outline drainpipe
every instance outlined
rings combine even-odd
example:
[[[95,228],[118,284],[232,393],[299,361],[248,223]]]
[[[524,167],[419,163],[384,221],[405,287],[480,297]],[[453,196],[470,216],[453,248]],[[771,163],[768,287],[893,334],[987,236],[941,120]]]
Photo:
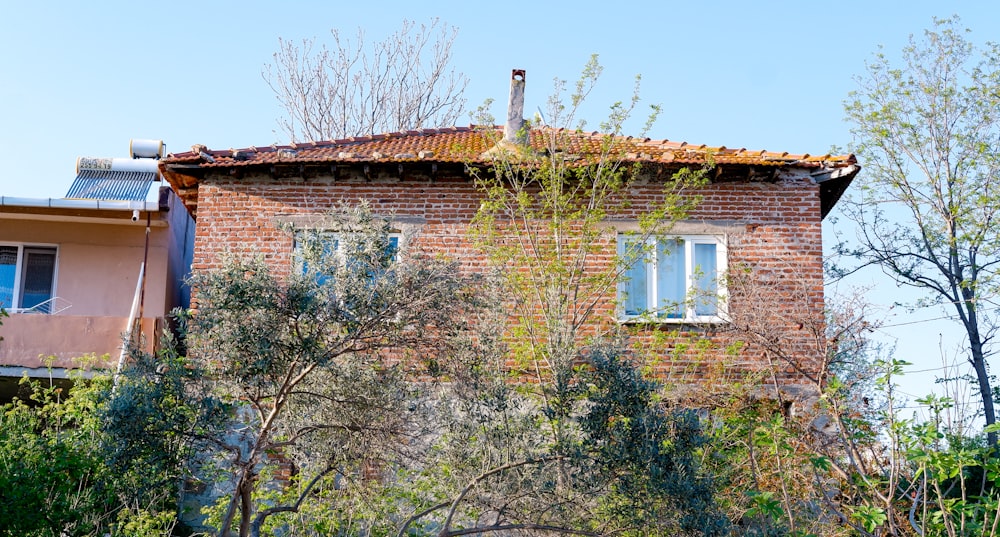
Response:
[[[144,316],[145,274],[141,279],[141,288],[139,302],[138,320],[139,338],[142,338],[142,320]],[[147,211],[147,219],[145,233],[144,255],[142,265],[144,268],[148,262],[148,255],[150,247],[151,219],[151,214]]]
[[[148,211],[145,232],[144,257],[140,267],[139,275],[127,324],[123,339],[123,344],[113,381],[113,395],[117,390],[119,380],[127,355],[133,344],[141,343],[145,284],[145,270],[148,260],[149,244],[151,228],[151,216]],[[138,334],[132,334],[138,327]]]
[[[525,121],[523,117],[524,103],[525,79],[525,70],[521,69],[512,69],[510,92],[506,123],[504,127],[504,142],[514,144],[525,146],[528,142],[528,134],[525,128]]]
[[[123,337],[123,344],[113,381],[112,395],[116,393],[120,375],[124,365],[125,360],[132,343],[132,333],[135,322],[136,316],[140,307],[141,297],[145,275],[145,261],[140,266],[139,275],[125,333]]]

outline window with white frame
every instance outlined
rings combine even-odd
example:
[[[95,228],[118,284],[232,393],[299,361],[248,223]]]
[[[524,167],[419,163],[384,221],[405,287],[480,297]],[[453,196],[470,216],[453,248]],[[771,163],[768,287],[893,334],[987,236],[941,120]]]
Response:
[[[0,306],[15,312],[32,309],[52,299],[55,279],[57,249],[53,247],[16,244],[0,244]]]
[[[619,307],[621,320],[659,320],[667,322],[720,322],[726,309],[725,292],[722,278],[727,266],[725,243],[719,236],[686,236],[642,238],[621,234],[618,238],[618,256],[627,264],[619,280]]]
[[[333,256],[336,263],[350,266],[351,256],[349,251],[351,240],[342,240],[343,234],[335,232],[317,231],[296,234],[294,245],[294,257],[297,269],[303,276],[313,270],[308,263],[310,259]],[[386,265],[397,257],[401,237],[397,234],[391,234],[386,237],[387,241],[385,251],[384,265]],[[318,283],[323,284],[332,276],[319,271],[316,275]]]

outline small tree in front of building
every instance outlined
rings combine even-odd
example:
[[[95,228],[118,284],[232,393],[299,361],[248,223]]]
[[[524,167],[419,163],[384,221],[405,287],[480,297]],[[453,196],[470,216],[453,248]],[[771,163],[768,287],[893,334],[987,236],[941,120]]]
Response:
[[[416,385],[409,383],[409,363],[433,357],[447,341],[441,331],[461,324],[469,285],[454,265],[390,240],[388,222],[361,205],[331,212],[322,229],[288,229],[296,242],[295,268],[285,277],[259,259],[227,259],[220,268],[193,275],[197,312],[183,319],[190,367],[204,372],[197,385],[207,399],[218,399],[231,407],[228,428],[202,440],[205,447],[213,449],[216,478],[229,483],[230,493],[223,497],[214,517],[221,535],[260,536],[273,516],[297,512],[326,489],[359,492],[365,487],[346,485],[381,475],[380,469],[394,466],[409,443],[421,435]],[[340,495],[346,505],[347,493]]]
[[[649,178],[648,171],[627,156],[623,127],[639,104],[638,88],[627,102],[613,104],[595,144],[596,151],[578,151],[581,107],[603,71],[594,55],[567,99],[563,94],[565,83],[557,81],[544,126],[516,122],[507,125],[503,135],[492,127],[481,130],[489,149],[485,166],[470,165],[473,178],[485,198],[471,228],[471,236],[498,278],[502,326],[495,338],[505,342],[505,352],[473,370],[493,371],[495,380],[471,406],[490,435],[466,433],[463,451],[468,459],[488,461],[480,475],[466,473],[470,485],[458,499],[482,502],[496,518],[474,521],[478,531],[552,531],[588,535],[611,533],[718,535],[728,526],[713,504],[711,483],[692,456],[700,444],[699,424],[687,411],[664,404],[657,385],[642,378],[640,365],[647,357],[633,351],[607,312],[614,311],[619,282],[627,268],[648,252],[646,239],[666,233],[695,206],[699,198],[688,190],[704,183],[703,171],[684,169],[672,176],[652,179],[663,182],[652,203],[631,220],[629,248],[617,256],[618,231],[607,223],[633,215],[629,190]],[[527,483],[539,483],[535,497],[550,498],[529,508],[504,510],[503,498],[491,498],[490,490],[518,490]],[[513,73],[511,117],[520,112],[517,94],[523,90],[523,73]],[[512,378],[523,383],[516,392],[503,386]],[[494,124],[482,108],[477,124]],[[646,128],[654,121],[659,109],[653,106]],[[471,486],[482,478],[490,486]],[[457,500],[445,510],[455,512]],[[525,416],[534,427],[523,426]]]
[[[482,131],[492,148],[486,168],[471,167],[474,179],[486,197],[473,223],[471,235],[492,266],[502,274],[513,320],[512,333],[518,342],[513,350],[527,373],[538,379],[547,374],[567,374],[587,340],[597,334],[587,329],[600,325],[611,337],[607,306],[616,300],[619,284],[628,268],[649,252],[647,238],[669,235],[673,225],[698,204],[699,197],[690,190],[705,183],[704,171],[685,168],[668,177],[649,178],[648,170],[625,154],[631,150],[621,131],[640,103],[637,78],[635,91],[628,101],[612,104],[608,118],[600,125],[602,133],[591,151],[578,150],[584,123],[579,117],[580,109],[601,75],[602,68],[594,55],[585,67],[568,100],[563,97],[566,82],[558,81],[550,99],[546,126],[508,126],[503,137],[493,129]],[[663,185],[641,212],[636,213],[629,198],[632,187],[648,180]],[[613,222],[629,222],[627,249],[617,251],[618,232]],[[641,138],[659,115],[659,106],[652,106]],[[483,108],[477,123],[493,124]],[[536,142],[528,146],[529,130]]]

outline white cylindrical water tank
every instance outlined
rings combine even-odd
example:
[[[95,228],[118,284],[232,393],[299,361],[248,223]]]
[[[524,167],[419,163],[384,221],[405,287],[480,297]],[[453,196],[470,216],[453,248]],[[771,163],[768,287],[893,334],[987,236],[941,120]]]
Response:
[[[133,159],[140,158],[162,158],[165,154],[165,145],[162,140],[144,139],[130,139],[130,154]]]
[[[77,161],[76,171],[78,175],[81,170],[122,171],[143,172],[157,172],[158,168],[157,161],[152,159],[106,158],[79,157]]]

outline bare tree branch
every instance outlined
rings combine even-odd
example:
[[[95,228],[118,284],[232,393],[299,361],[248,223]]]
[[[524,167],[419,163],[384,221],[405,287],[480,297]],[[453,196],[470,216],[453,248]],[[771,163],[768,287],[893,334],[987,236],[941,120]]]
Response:
[[[360,28],[354,39],[344,38],[338,29],[333,29],[330,47],[311,38],[296,42],[279,39],[279,49],[273,56],[273,62],[266,65],[262,75],[287,114],[278,120],[279,126],[293,141],[334,139],[396,131],[453,125],[465,109],[464,93],[469,78],[450,66],[457,30],[435,18],[425,25],[404,20],[401,28],[382,41],[368,42]]]

